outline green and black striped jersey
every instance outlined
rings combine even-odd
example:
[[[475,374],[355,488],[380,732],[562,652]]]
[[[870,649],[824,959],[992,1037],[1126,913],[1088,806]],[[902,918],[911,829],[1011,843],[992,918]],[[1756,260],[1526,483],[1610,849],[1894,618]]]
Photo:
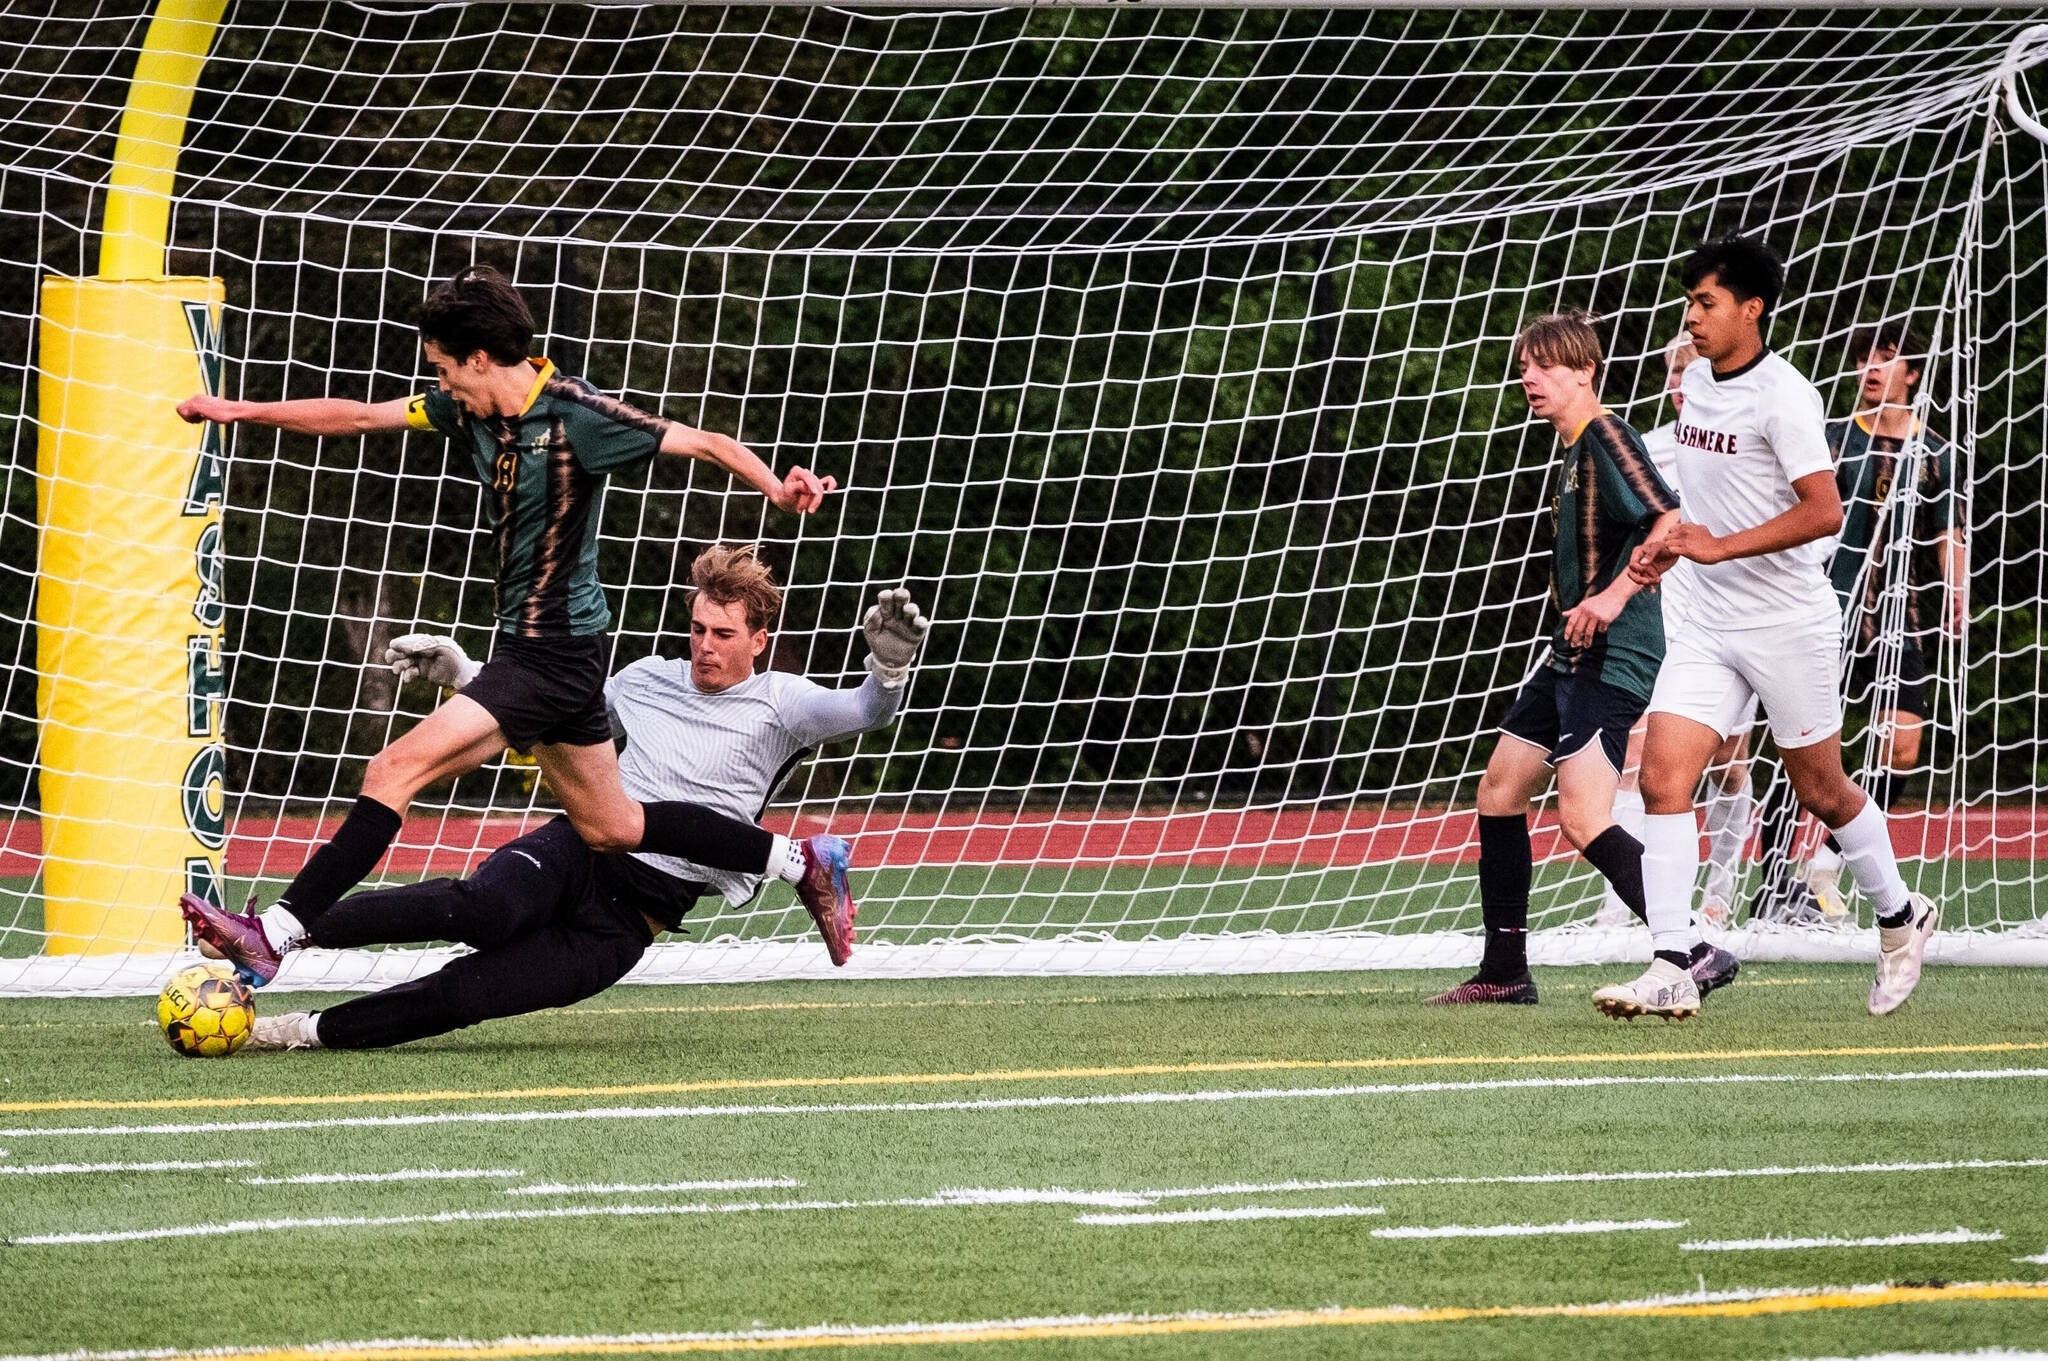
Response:
[[[584,380],[562,377],[546,359],[533,360],[539,372],[521,414],[509,417],[474,418],[444,392],[433,390],[411,399],[407,423],[415,430],[439,432],[472,455],[475,473],[485,488],[486,519],[497,545],[497,624],[502,631],[533,639],[603,634],[611,619],[596,567],[597,505],[607,474],[645,461],[656,452],[670,423],[599,392]]]
[[[1582,648],[1567,643],[1561,616],[1608,587],[1621,574],[1657,517],[1678,507],[1678,499],[1659,474],[1638,433],[1621,418],[1604,413],[1590,422],[1561,452],[1560,490],[1553,504],[1555,534],[1553,596],[1561,615],[1552,637],[1552,667],[1561,673],[1589,675],[1647,700],[1666,651],[1660,602],[1655,592],[1637,591],[1608,629]]]

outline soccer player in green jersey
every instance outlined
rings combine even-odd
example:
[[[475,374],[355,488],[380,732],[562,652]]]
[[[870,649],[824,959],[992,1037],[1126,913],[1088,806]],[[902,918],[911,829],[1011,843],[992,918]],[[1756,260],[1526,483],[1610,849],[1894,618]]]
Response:
[[[1880,608],[1888,574],[1882,565],[1902,537],[1909,542],[1896,694],[1879,724],[1878,770],[1866,777],[1872,800],[1888,812],[1920,758],[1925,727],[1932,713],[1926,643],[1940,631],[1960,637],[1967,618],[1967,548],[1953,481],[1953,459],[1950,444],[1915,418],[1912,397],[1924,373],[1925,343],[1904,324],[1891,321],[1859,338],[1851,353],[1860,366],[1859,410],[1825,426],[1845,515],[1830,573],[1843,610],[1851,657],[1845,689],[1850,703],[1881,703],[1876,664],[1889,625]],[[1818,898],[1837,913],[1844,911],[1840,850],[1830,833],[1809,864],[1806,880]],[[1925,617],[1930,595],[1939,599],[1939,621]],[[1902,478],[1913,477],[1911,497]]]
[[[1530,805],[1556,771],[1563,833],[1640,917],[1643,911],[1640,843],[1614,822],[1611,812],[1630,731],[1647,704],[1664,651],[1664,629],[1656,593],[1643,591],[1626,570],[1633,549],[1678,520],[1678,504],[1634,430],[1599,402],[1602,345],[1588,318],[1556,314],[1531,321],[1518,338],[1515,357],[1531,412],[1554,426],[1563,445],[1553,515],[1555,530],[1553,596],[1559,612],[1548,658],[1530,675],[1500,724],[1500,735],[1478,789],[1481,902],[1485,933],[1483,960],[1475,977],[1430,1000],[1436,1005],[1535,1004],[1538,994],[1527,967],[1526,932],[1533,857],[1528,820]],[[1732,976],[1733,957],[1703,945],[1699,962],[1715,987]]]
[[[836,962],[842,962],[853,938],[847,843],[829,836],[796,843],[689,802],[631,800],[623,789],[605,705],[609,612],[596,572],[597,500],[607,474],[668,454],[702,459],[723,467],[786,511],[814,512],[836,482],[796,467],[780,478],[738,441],[637,410],[530,356],[533,316],[512,284],[491,267],[471,267],[432,290],[422,309],[419,334],[438,386],[420,395],[373,404],[337,399],[252,403],[196,395],[177,408],[187,421],[257,422],[300,434],[342,436],[406,430],[439,432],[480,481],[497,560],[496,645],[478,676],[370,762],[356,803],[333,838],[311,856],[275,905],[261,916],[231,913],[189,894],[179,904],[195,933],[258,984],[271,980],[286,949],[378,863],[398,832],[409,803],[428,785],[472,771],[508,746],[532,751],[577,835],[595,852],[635,851],[680,857],[709,869],[786,877],[818,923]]]

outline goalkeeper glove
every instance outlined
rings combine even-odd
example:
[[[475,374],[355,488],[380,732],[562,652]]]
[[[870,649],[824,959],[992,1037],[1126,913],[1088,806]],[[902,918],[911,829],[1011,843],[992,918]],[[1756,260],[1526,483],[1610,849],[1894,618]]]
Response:
[[[895,689],[902,685],[929,629],[930,620],[922,615],[906,588],[881,590],[874,605],[866,612],[862,626],[869,648],[866,668],[884,688]]]
[[[401,682],[423,678],[444,688],[459,689],[468,684],[481,670],[481,664],[471,659],[452,638],[432,634],[414,633],[394,639],[386,650],[386,660]]]

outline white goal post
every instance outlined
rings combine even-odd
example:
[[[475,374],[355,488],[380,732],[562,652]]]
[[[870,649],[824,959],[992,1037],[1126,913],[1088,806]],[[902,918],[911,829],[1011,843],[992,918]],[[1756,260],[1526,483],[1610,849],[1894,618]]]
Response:
[[[905,583],[936,622],[899,723],[802,766],[765,820],[854,839],[863,895],[855,962],[835,972],[780,885],[738,910],[707,900],[634,976],[647,980],[1301,969],[1459,964],[1477,955],[1472,794],[1502,710],[1544,645],[1555,442],[1510,382],[1512,337],[1530,315],[1581,306],[1604,319],[1607,403],[1644,430],[1670,420],[1660,355],[1680,326],[1676,261],[1708,235],[1748,227],[1787,254],[1792,278],[1769,339],[1847,415],[1865,327],[1903,321],[1931,340],[1919,415],[1954,446],[1954,503],[1969,544],[1968,627],[1923,638],[1936,714],[1892,828],[1909,880],[1947,905],[1933,958],[2048,963],[2044,628],[2048,628],[2048,160],[2037,89],[2048,29],[2001,10],[1485,6],[883,8],[169,3],[104,0],[86,17],[0,17],[0,391],[13,431],[0,600],[8,680],[0,752],[0,992],[151,991],[185,956],[152,905],[188,883],[267,902],[347,809],[370,757],[436,702],[380,667],[389,637],[428,629],[488,652],[492,563],[473,478],[429,436],[340,440],[179,427],[168,407],[203,384],[245,398],[401,398],[429,383],[414,328],[426,288],[471,261],[505,270],[533,304],[548,357],[606,390],[839,478],[843,491],[802,522],[708,471],[613,479],[599,532],[618,664],[688,645],[683,568],[704,543],[761,540],[789,592],[770,660],[831,685],[859,678],[858,612],[878,588]],[[531,767],[507,760],[425,795],[374,883],[461,872],[553,806]],[[1643,937],[1589,925],[1600,887],[1544,813],[1533,918],[1536,962],[1637,957]],[[430,950],[295,955],[280,986],[347,987],[411,976],[446,956]],[[1729,938],[1750,957],[1867,958],[1872,933],[1740,929]],[[1893,618],[1920,588],[1905,544],[1877,565]],[[1851,695],[1850,755],[1874,759],[1873,697]]]

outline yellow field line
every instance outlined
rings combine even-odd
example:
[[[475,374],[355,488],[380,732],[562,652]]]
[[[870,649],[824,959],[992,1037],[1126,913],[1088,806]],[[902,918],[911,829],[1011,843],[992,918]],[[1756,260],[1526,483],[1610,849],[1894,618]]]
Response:
[[[248,1095],[136,1099],[77,1098],[0,1101],[0,1113],[258,1108],[618,1097],[782,1090],[992,1084],[1146,1077],[1422,1069],[1444,1067],[1594,1064],[1678,1064],[1804,1058],[1885,1058],[2048,1051],[2048,1041],[1935,1045],[1503,1055],[1413,1056],[1321,1060],[1277,1059],[934,1073],[900,1073],[797,1077],[709,1079],[677,1082],[468,1090],[444,1089],[401,1092]]]
[[[480,1361],[547,1356],[591,1356],[753,1352],[1148,1337],[1370,1326],[1406,1326],[1491,1320],[1672,1318],[1735,1319],[1934,1303],[2048,1300],[2048,1284],[2016,1283],[1894,1287],[1720,1301],[1615,1303],[1580,1305],[1412,1308],[1380,1307],[1139,1319],[1052,1321],[993,1327],[964,1327],[861,1333],[630,1339],[533,1338],[473,1344],[404,1342],[357,1347],[335,1344],[228,1353],[236,1361]],[[223,1355],[216,1352],[178,1354],[193,1357]]]

